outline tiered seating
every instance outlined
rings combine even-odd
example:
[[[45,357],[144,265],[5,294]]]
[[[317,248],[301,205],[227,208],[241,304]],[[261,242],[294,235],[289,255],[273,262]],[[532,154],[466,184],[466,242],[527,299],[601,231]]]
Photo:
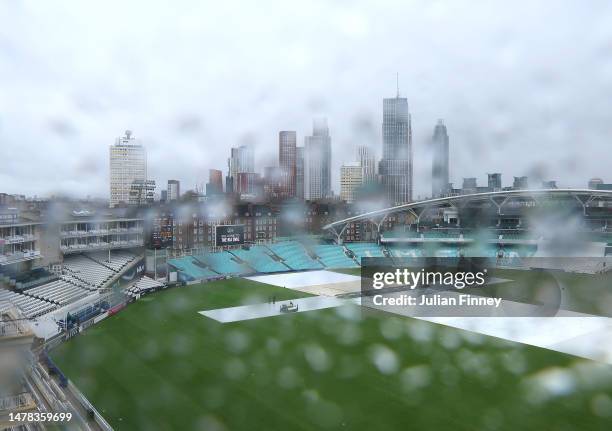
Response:
[[[478,230],[472,230],[463,232],[463,237],[466,239],[476,240],[477,241],[496,240],[500,239],[500,234],[492,230],[486,229],[482,229]]]
[[[92,286],[92,285],[81,280],[67,272],[61,276],[61,279],[67,282],[82,288],[86,290],[92,291],[96,291],[96,288]]]
[[[337,245],[316,245],[313,249],[316,254],[324,265],[329,268],[345,268],[358,267],[354,260],[350,258],[344,253],[344,249]]]
[[[248,250],[244,249],[233,250],[230,252],[240,259],[246,262],[258,272],[267,273],[288,271],[289,269],[287,266],[273,259],[268,253],[268,248],[261,246],[251,246]]]
[[[108,260],[108,253],[94,253],[86,255],[100,264],[109,268],[117,272],[119,272],[137,257],[128,251],[121,250],[119,251],[111,251],[110,262]]]
[[[36,298],[45,300],[61,306],[74,302],[92,293],[64,280],[57,280],[23,292],[24,294]]]
[[[428,231],[423,234],[424,238],[429,239],[457,239],[461,236],[460,235],[459,233],[452,232],[448,232],[436,230],[430,230],[432,231]]]
[[[508,231],[504,231],[500,233],[499,239],[503,241],[503,240],[508,241],[524,241],[531,240],[529,241],[538,240],[537,236],[531,232],[525,231],[514,231],[512,232]]]
[[[391,230],[382,233],[382,239],[396,239],[394,238],[403,239],[412,239],[410,238],[418,239],[422,237],[422,233],[410,230],[406,230],[399,228],[395,228]]]
[[[417,247],[413,247],[397,248],[393,247],[389,249],[391,256],[400,258],[407,257],[423,257],[423,250]]]
[[[128,289],[127,290],[128,294],[135,295],[145,293],[151,290],[155,290],[165,286],[165,284],[148,277],[144,276]]]
[[[182,258],[169,259],[167,263],[174,267],[185,275],[186,275],[189,280],[193,280],[213,278],[220,275],[210,269],[205,267],[200,263],[192,256],[187,256]]]
[[[96,288],[100,288],[114,276],[116,272],[94,261],[87,257],[80,255],[67,257],[64,261],[64,269],[67,270],[70,275]]]
[[[0,289],[0,303],[8,302],[19,308],[24,315],[28,318],[34,318],[47,313],[57,308],[56,305],[42,300],[13,292],[8,290]]]
[[[292,269],[295,270],[322,269],[323,267],[320,263],[312,259],[306,252],[303,246],[299,243],[295,241],[286,241],[269,245],[268,247],[271,251],[282,259],[284,263]]]
[[[356,255],[359,261],[364,257],[384,257],[383,251],[381,247],[374,243],[350,243],[345,246]]]
[[[235,275],[253,273],[252,269],[245,265],[237,262],[232,254],[226,251],[214,253],[207,253],[195,256],[197,260],[212,268],[217,273],[228,275]]]

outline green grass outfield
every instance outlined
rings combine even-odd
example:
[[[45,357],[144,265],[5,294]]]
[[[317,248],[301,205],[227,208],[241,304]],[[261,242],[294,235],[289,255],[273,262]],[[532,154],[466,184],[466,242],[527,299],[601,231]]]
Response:
[[[281,300],[303,296],[297,292],[241,279],[233,279],[160,292],[143,298],[123,311],[58,347],[51,355],[63,371],[80,388],[116,430],[272,430],[327,429],[366,430],[396,429],[415,430],[600,430],[612,428],[612,367],[535,347],[526,346],[447,327],[352,306],[225,324],[221,324],[197,314],[200,310],[239,305],[246,301],[265,302],[272,294]]]

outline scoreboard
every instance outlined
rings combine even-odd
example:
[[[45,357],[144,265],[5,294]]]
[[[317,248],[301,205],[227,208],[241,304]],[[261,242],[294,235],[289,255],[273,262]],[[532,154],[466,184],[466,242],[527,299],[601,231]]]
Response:
[[[216,228],[216,246],[220,247],[227,246],[236,245],[240,245],[244,244],[244,225],[217,225]]]

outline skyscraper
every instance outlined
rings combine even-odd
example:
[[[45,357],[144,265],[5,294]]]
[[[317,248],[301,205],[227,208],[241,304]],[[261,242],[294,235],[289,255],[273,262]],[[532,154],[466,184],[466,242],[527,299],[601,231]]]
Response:
[[[488,176],[488,188],[492,191],[501,191],[502,187],[501,173],[489,173]]]
[[[518,177],[514,177],[513,185],[513,189],[517,190],[521,190],[528,189],[529,187],[529,181],[527,176],[522,176]]]
[[[476,193],[478,188],[477,183],[477,179],[474,177],[470,177],[466,178],[463,178],[462,190],[462,194],[472,194]]]
[[[297,147],[296,150],[296,197],[300,200],[304,200],[304,147]]]
[[[130,199],[130,192],[132,184],[136,181],[141,184],[145,182],[147,178],[147,167],[146,150],[133,136],[131,131],[126,130],[125,135],[116,139],[115,144],[110,146],[109,151],[110,173],[110,206],[113,207],[121,203],[128,203]]]
[[[314,120],[313,127],[313,136],[305,136],[304,157],[304,198],[307,200],[315,200],[331,197],[331,140],[326,118],[323,118]]]
[[[362,171],[362,182],[368,184],[374,182],[376,177],[376,166],[375,157],[373,152],[371,148],[367,146],[357,146],[357,159],[361,165]]]
[[[286,198],[295,197],[296,193],[296,142],[297,140],[295,131],[281,131],[279,134],[279,162],[281,181],[280,198]]]
[[[443,120],[439,119],[433,133],[432,140],[432,150],[433,154],[432,161],[432,197],[434,198],[446,196],[449,192],[449,138],[446,127]]]
[[[223,184],[222,171],[215,169],[209,169],[209,181],[206,185],[206,196],[209,197],[216,195],[219,195],[223,193]]]
[[[154,201],[156,184],[154,180],[134,180],[130,186],[129,197],[128,201],[129,205],[140,206],[149,205],[153,203]]]
[[[355,199],[356,193],[363,183],[363,168],[360,162],[350,162],[342,165],[341,170],[341,187],[340,198],[348,203],[352,203]]]
[[[251,172],[241,172],[237,174],[234,184],[235,191],[241,198],[245,198],[249,199],[260,195],[261,175],[257,173]]]
[[[254,155],[252,146],[248,145],[244,145],[231,148],[230,158],[228,160],[228,177],[226,181],[226,191],[229,193],[238,193],[237,184],[237,177],[239,173],[254,173]],[[248,179],[252,177],[244,177]]]
[[[167,187],[167,201],[174,201],[179,199],[180,197],[180,182],[177,180],[168,180]]]
[[[388,202],[393,205],[403,204],[412,200],[413,177],[411,120],[408,108],[407,98],[401,98],[398,91],[396,98],[383,98],[383,122],[382,126],[383,150],[383,157],[379,164],[379,172],[381,180]]]
[[[285,193],[286,191],[285,187],[286,185],[285,178],[282,171],[280,167],[274,166],[264,167],[264,196],[270,200],[274,200],[287,197]]]

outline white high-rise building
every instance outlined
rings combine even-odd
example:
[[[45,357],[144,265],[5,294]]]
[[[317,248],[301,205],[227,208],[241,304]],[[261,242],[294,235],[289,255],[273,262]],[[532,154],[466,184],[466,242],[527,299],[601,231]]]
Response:
[[[179,199],[180,197],[180,182],[177,180],[168,180],[167,187],[167,201],[175,201]]]
[[[309,200],[315,200],[327,198],[331,196],[331,140],[326,118],[314,120],[313,135],[305,137],[304,154],[304,199]]]
[[[363,183],[371,183],[375,181],[376,177],[376,162],[374,153],[372,149],[367,146],[363,145],[357,147],[357,158],[362,168],[362,179]]]
[[[363,168],[360,162],[351,162],[342,165],[341,170],[341,191],[340,196],[341,200],[351,203],[355,201],[356,192],[363,183]]]
[[[128,203],[130,199],[130,191],[133,182],[146,182],[147,178],[147,161],[145,148],[133,136],[131,131],[126,130],[125,135],[116,139],[115,144],[110,146],[109,150],[110,170],[110,206],[113,207],[121,203]]]
[[[255,173],[254,164],[254,151],[252,145],[243,145],[241,146],[231,148],[231,154],[228,160],[228,175],[229,181],[227,185],[230,186],[227,190],[229,193],[233,192],[237,192],[237,188],[238,174],[243,173]]]

